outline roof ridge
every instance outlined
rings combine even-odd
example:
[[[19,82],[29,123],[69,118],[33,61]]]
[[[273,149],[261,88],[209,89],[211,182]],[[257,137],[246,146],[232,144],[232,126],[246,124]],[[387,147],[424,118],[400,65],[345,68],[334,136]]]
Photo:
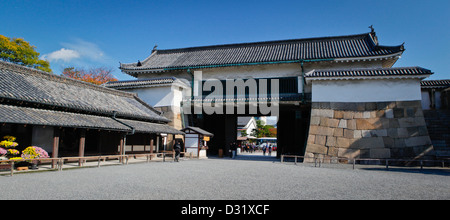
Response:
[[[128,80],[112,81],[102,84],[103,85],[115,84],[124,83],[141,82],[151,81],[164,80],[171,80],[175,81],[176,79],[176,77],[159,77],[155,78],[150,78],[142,79]]]
[[[305,41],[322,41],[331,39],[335,38],[338,39],[345,38],[349,38],[366,37],[370,35],[370,31],[369,33],[357,34],[350,35],[334,36],[315,37],[307,38],[288,39],[282,40],[257,41],[255,42],[234,43],[224,44],[208,45],[202,46],[198,46],[179,48],[156,50],[155,53],[172,53],[176,51],[183,52],[202,50],[209,48],[213,49],[222,48],[226,48],[232,46],[240,47],[243,46],[265,45],[270,44],[280,44],[292,42]],[[152,54],[150,56],[154,54],[152,52]]]
[[[333,59],[356,59],[362,57],[381,57],[385,58],[390,57],[397,59],[399,54],[403,53],[404,49],[403,44],[399,46],[380,46],[376,40],[375,32],[368,33],[337,36],[333,36],[306,38],[282,40],[241,43],[214,45],[162,50],[156,50],[139,65],[137,63],[125,64],[121,64],[120,69],[127,74],[135,77],[146,72],[161,72],[193,67],[200,68],[219,67],[246,64],[256,65],[263,64],[270,64],[282,62],[293,62],[303,60],[329,61]]]
[[[312,70],[305,74],[306,79],[307,78],[340,77],[356,77],[379,76],[385,76],[408,75],[432,75],[433,73],[431,70],[416,66],[411,67],[405,67],[383,68],[384,67],[378,68],[362,68],[340,69],[334,69]]]
[[[431,70],[418,66],[412,66],[408,67],[362,67],[343,69],[315,69],[309,72],[326,72],[345,71],[360,71],[367,70],[365,71],[376,70],[391,70],[410,69],[420,69],[431,72]]]

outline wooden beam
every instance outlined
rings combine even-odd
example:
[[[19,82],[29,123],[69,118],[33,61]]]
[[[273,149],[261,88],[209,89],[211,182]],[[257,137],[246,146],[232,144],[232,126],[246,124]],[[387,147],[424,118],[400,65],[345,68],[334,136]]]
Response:
[[[57,158],[58,156],[59,147],[60,133],[60,129],[58,127],[54,127],[53,141],[53,145],[52,158]],[[57,161],[55,160],[53,160],[52,163],[52,167],[53,169],[56,168]]]

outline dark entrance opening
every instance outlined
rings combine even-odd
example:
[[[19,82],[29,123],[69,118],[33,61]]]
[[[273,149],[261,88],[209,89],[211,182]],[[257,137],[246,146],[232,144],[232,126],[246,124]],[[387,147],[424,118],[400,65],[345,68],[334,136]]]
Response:
[[[295,155],[304,156],[304,155],[308,133],[311,110],[311,106],[306,104],[298,104],[299,102],[294,103],[280,104],[280,113],[278,117],[277,128],[277,148],[276,152],[273,152],[278,158],[282,155]],[[219,149],[223,150],[224,156],[229,157],[230,155],[230,144],[236,141],[237,137],[237,118],[244,116],[268,116],[260,114],[255,115],[227,114],[213,114],[209,115],[204,113],[202,114],[191,115],[190,120],[190,125],[202,128],[214,134],[214,136],[208,144],[208,155],[218,155]]]

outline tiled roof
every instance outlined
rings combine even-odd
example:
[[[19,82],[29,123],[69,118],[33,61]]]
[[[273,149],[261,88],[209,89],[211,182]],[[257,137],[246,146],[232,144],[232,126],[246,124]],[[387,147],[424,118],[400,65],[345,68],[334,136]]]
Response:
[[[66,112],[48,110],[24,107],[6,105],[0,104],[0,122],[3,123],[24,124],[41,125],[63,127],[71,127],[82,128],[127,131],[132,129],[120,123],[109,117],[98,116],[82,114]]]
[[[186,132],[186,130],[191,130],[197,133],[207,136],[211,136],[211,137],[215,135],[198,127],[194,127],[188,126],[190,127],[187,127],[181,130],[181,131]]]
[[[161,124],[146,122],[138,121],[134,120],[118,119],[120,121],[128,125],[132,126],[135,130],[136,132],[141,133],[158,133],[177,134],[184,134],[184,133],[170,126],[165,124]]]
[[[0,102],[7,100],[27,103],[41,107],[46,106],[51,109],[57,108],[64,111],[78,112],[107,116],[111,116],[115,111],[118,117],[158,122],[169,122],[168,119],[160,115],[158,111],[146,104],[135,95],[131,93],[123,92],[64,77],[9,63],[0,61]]]
[[[425,80],[421,81],[421,87],[424,88],[446,88],[450,87],[450,79],[445,79],[441,80]]]
[[[260,42],[209,46],[164,50],[154,50],[150,56],[141,62],[126,64],[121,64],[120,68],[125,72],[134,75],[131,71],[160,71],[180,68],[214,66],[223,66],[237,64],[242,64],[263,63],[326,59],[331,60],[339,58],[372,57],[388,56],[401,54],[404,50],[403,45],[397,46],[379,46],[377,38],[374,32],[362,34],[343,36],[315,38]]]
[[[372,77],[376,77],[391,76],[389,77],[398,76],[414,76],[429,75],[434,74],[430,70],[419,67],[400,67],[398,68],[368,68],[360,69],[338,70],[314,70],[309,72],[305,74],[305,77],[310,80],[317,78],[343,78],[347,77],[356,78]]]
[[[138,88],[145,87],[162,85],[169,84],[173,83],[176,79],[175,77],[165,77],[161,78],[145,79],[140,80],[120,81],[109,82],[102,85],[108,88],[121,89],[134,88]]]
[[[83,114],[67,112],[33,108],[6,105],[0,104],[0,123],[25,124],[40,125],[62,127],[110,130],[131,132],[131,127],[133,127],[137,133],[157,133],[180,134],[184,134],[184,133],[165,124],[160,124],[141,121],[122,119],[114,119],[110,117]],[[117,120],[121,121],[122,123],[118,122]]]

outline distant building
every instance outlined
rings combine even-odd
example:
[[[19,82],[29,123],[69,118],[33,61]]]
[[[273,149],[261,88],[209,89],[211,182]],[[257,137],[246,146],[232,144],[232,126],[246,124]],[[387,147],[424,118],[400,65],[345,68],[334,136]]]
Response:
[[[236,137],[251,138],[257,138],[251,135],[253,131],[253,130],[257,128],[256,120],[255,117],[238,117],[237,126],[237,130],[238,136]],[[242,135],[242,132],[245,131],[246,135]]]
[[[450,80],[425,80],[421,82],[422,108],[424,112],[425,119],[430,137],[437,156],[440,157],[450,157],[450,87]]]
[[[445,92],[446,89],[450,88],[450,79],[446,79],[448,80],[425,80],[421,82],[422,105],[423,110],[436,109],[450,109],[449,103],[448,100],[448,93]]]

